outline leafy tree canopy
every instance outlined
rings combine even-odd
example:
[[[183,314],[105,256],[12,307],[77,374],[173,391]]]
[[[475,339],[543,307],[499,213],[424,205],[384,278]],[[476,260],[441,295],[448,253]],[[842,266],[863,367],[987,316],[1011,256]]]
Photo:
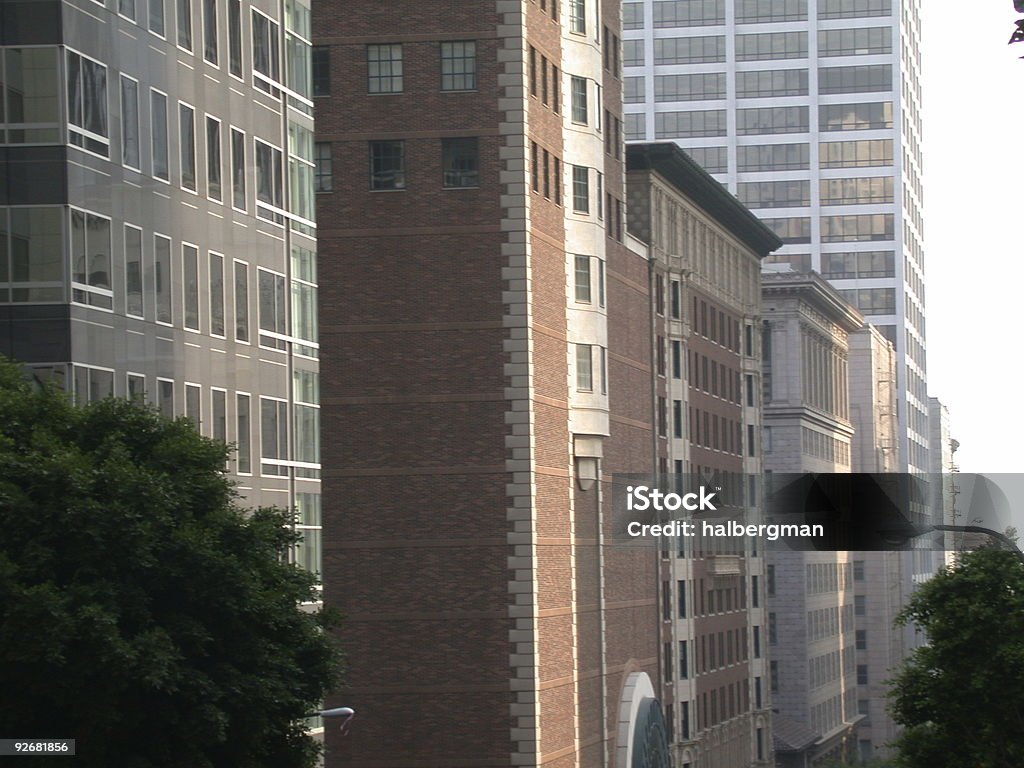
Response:
[[[301,611],[299,604],[312,598],[312,577],[282,558],[294,539],[284,512],[267,509],[243,511],[223,470],[227,447],[198,435],[187,420],[168,421],[143,406],[114,398],[77,409],[59,390],[29,385],[18,367],[0,359],[0,721],[6,738],[76,738],[77,765],[134,768],[304,768],[313,764],[318,749],[302,728],[301,717],[316,707],[337,679],[338,654],[324,630],[324,615]]]
[[[914,651],[893,681],[892,706],[894,718],[906,728],[899,741],[899,765],[909,768],[1010,768],[1024,767],[1024,568],[1016,553],[992,548],[961,554],[955,565],[941,572],[917,590],[898,621],[918,625],[926,634],[929,644]]]

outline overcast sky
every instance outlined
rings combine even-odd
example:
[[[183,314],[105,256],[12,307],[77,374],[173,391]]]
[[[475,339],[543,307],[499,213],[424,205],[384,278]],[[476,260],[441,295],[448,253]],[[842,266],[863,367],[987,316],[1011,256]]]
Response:
[[[1007,46],[1016,18],[1012,0],[961,3],[950,0],[923,0],[923,122],[927,351],[929,393],[949,406],[953,436],[961,443],[956,459],[964,472],[1024,472],[1024,378],[1022,374],[1024,313],[1024,76],[1024,43]]]

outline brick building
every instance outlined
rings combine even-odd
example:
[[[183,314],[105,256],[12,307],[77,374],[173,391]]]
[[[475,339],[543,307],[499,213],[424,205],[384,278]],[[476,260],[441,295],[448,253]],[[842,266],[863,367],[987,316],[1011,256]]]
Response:
[[[647,245],[653,274],[654,382],[659,474],[702,485],[721,486],[727,494],[728,514],[755,521],[759,505],[757,477],[761,474],[760,260],[782,242],[702,168],[672,143],[630,145],[627,154],[630,232]],[[661,599],[662,693],[676,765],[685,768],[731,768],[772,764],[770,699],[767,682],[764,636],[764,553],[751,542],[736,547],[721,541],[702,546],[681,537],[663,551],[658,573]]]
[[[552,766],[663,765],[668,756],[658,695],[658,627],[655,552],[607,546],[607,480],[614,471],[652,471],[654,446],[649,269],[645,259],[625,247],[619,3],[576,0],[407,1],[352,4],[323,1],[313,10],[322,296],[325,602],[346,614],[340,637],[348,656],[347,686],[336,699],[359,710],[359,726],[343,741],[328,729],[327,766]]]

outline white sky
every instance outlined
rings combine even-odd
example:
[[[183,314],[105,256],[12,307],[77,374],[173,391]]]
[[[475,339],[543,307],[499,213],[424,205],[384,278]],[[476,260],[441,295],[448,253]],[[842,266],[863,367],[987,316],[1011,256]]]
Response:
[[[1020,331],[1024,321],[1024,59],[1024,43],[1006,45],[1017,19],[1012,0],[987,0],[965,3],[948,0],[922,0],[923,132],[927,352],[929,393],[948,405],[953,436],[961,442],[955,458],[964,472],[1024,472],[1024,377],[1020,377],[1024,355]]]

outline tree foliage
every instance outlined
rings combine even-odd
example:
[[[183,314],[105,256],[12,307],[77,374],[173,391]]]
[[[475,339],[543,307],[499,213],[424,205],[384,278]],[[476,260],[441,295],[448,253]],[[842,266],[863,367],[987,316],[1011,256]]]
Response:
[[[338,654],[324,630],[324,615],[301,611],[299,603],[311,599],[313,578],[281,557],[294,540],[284,512],[267,509],[245,512],[224,472],[226,446],[199,436],[187,420],[167,421],[144,406],[113,398],[78,409],[58,390],[30,386],[16,366],[0,360],[0,719],[5,738],[76,738],[78,764],[88,766],[223,768],[303,768],[313,764],[318,749],[302,728],[301,717],[316,707],[338,676]]]
[[[1016,553],[992,548],[962,554],[955,565],[942,571],[918,589],[899,618],[901,624],[914,623],[926,633],[928,645],[914,650],[893,681],[892,708],[895,719],[906,728],[899,740],[899,765],[909,768],[1015,768],[1024,767],[1024,569]]]

